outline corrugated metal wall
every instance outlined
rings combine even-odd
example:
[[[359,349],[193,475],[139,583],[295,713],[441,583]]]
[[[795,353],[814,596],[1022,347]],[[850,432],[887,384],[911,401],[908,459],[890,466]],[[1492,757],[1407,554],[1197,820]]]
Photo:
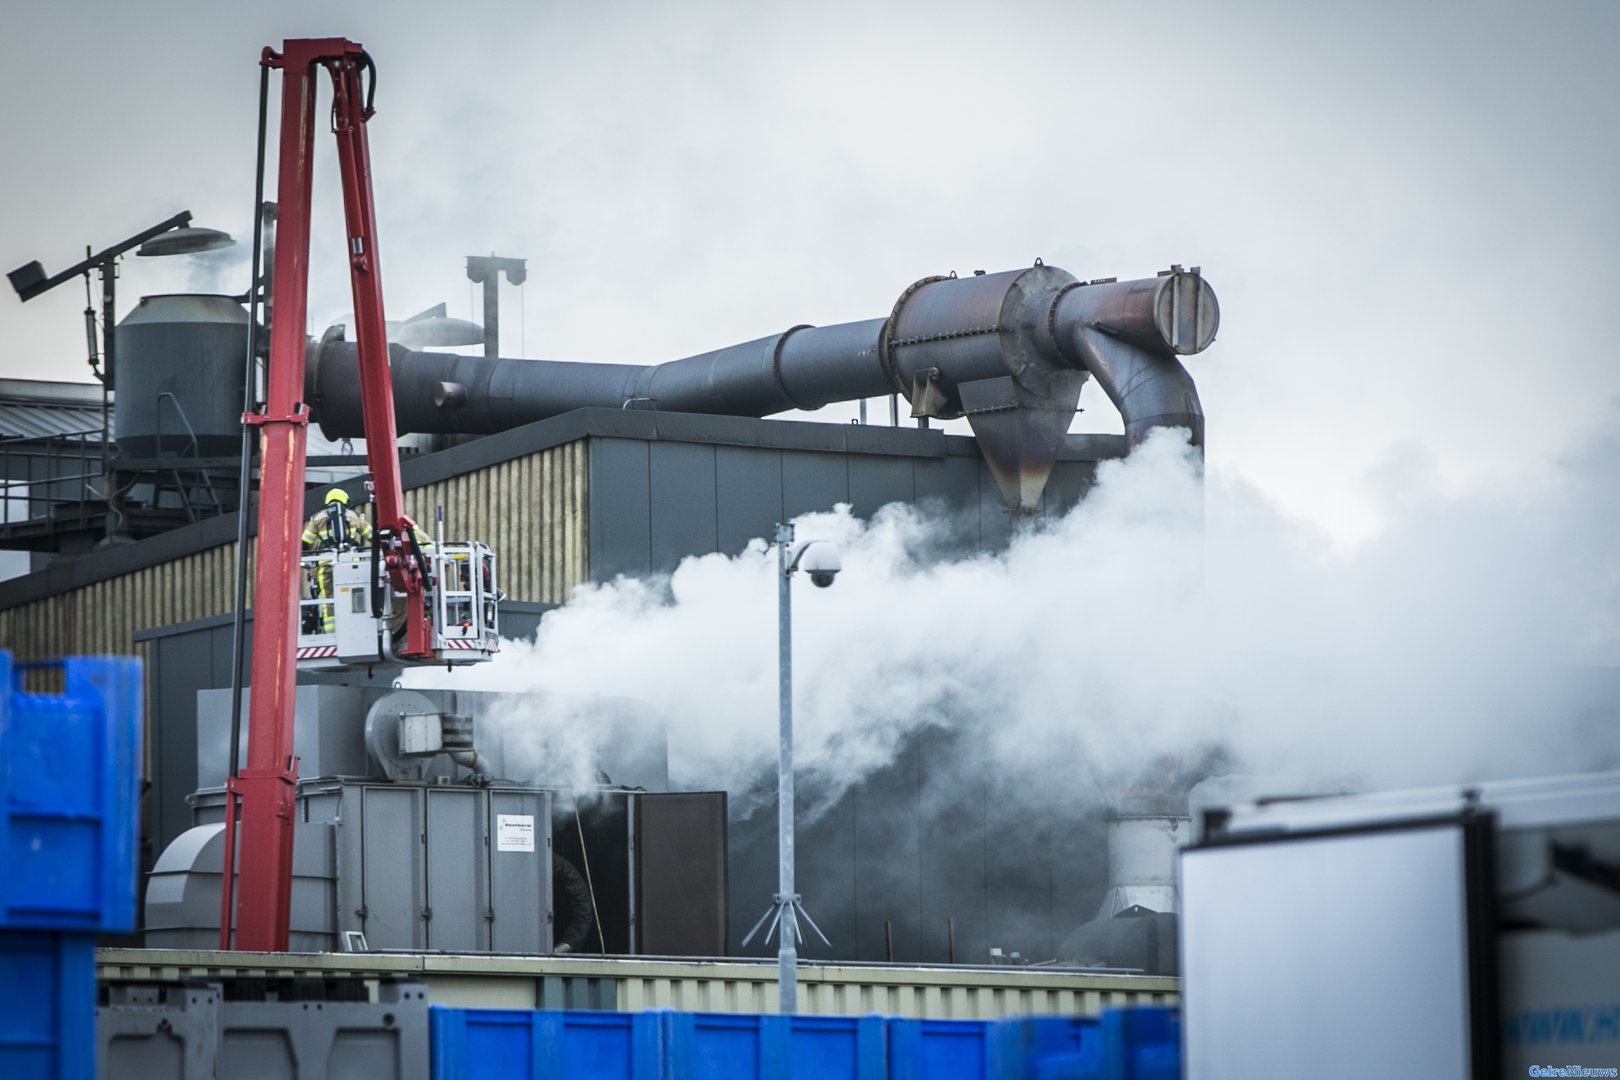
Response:
[[[568,958],[421,954],[331,954],[256,956],[249,961],[227,952],[116,949],[99,952],[98,977],[103,982],[174,981],[235,975],[409,976],[425,980],[431,1002],[458,1007],[656,1009],[757,1013],[776,1012],[777,992],[775,962]],[[1095,1015],[1106,1007],[1176,1004],[1181,986],[1176,978],[1050,970],[917,968],[815,964],[799,968],[800,1010],[803,1014],[838,1015],[879,1014],[919,1018],[989,1019],[1022,1015]]]
[[[234,542],[0,612],[0,646],[11,650],[19,660],[75,655],[104,654],[144,655],[144,648],[132,640],[137,630],[226,613],[234,607],[235,547]],[[256,541],[250,540],[249,558],[256,552]]]
[[[587,579],[588,570],[588,489],[586,440],[580,440],[440,481],[406,492],[407,511],[432,536],[436,506],[446,507],[446,538],[479,538],[496,552],[500,585],[513,600],[563,604],[574,587]]]
[[[1098,1015],[1104,1007],[1175,1004],[1179,980],[1158,977],[1081,975],[963,970],[844,967],[828,965],[801,969],[799,980],[799,1010],[805,1014],[855,1016],[872,1014],[935,1019],[985,1019],[1030,1015]],[[669,964],[671,971],[628,974],[618,980],[616,1009],[631,1011],[665,1008],[683,1011],[766,1013],[777,1011],[778,989],[774,971],[731,964],[681,970],[679,964]]]

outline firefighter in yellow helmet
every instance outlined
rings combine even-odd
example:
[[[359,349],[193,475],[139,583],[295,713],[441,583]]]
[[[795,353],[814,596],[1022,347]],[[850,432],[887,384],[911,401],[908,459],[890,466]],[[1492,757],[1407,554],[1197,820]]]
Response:
[[[343,488],[332,488],[326,495],[323,508],[309,518],[301,538],[304,552],[309,553],[328,550],[344,550],[370,544],[372,532],[369,523],[359,514],[349,507],[350,497]]]
[[[304,554],[354,549],[369,545],[372,537],[371,525],[358,513],[349,507],[350,497],[343,488],[332,488],[326,495],[323,507],[308,519],[301,537]],[[320,599],[318,624],[321,632],[332,633],[335,629],[335,611],[331,602],[333,574],[331,561],[322,560],[316,567],[310,587],[313,598]],[[307,607],[304,622],[304,632],[315,632],[317,621]]]

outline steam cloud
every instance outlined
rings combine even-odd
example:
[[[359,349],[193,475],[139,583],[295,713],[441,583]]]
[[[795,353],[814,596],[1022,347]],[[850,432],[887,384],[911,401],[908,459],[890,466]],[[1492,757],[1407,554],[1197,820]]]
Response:
[[[1093,792],[1101,802],[1144,779],[1209,765],[1258,777],[1270,792],[1368,789],[1620,767],[1620,674],[1608,666],[1620,659],[1617,446],[1594,447],[1545,487],[1498,505],[1437,497],[1410,461],[1384,468],[1385,498],[1402,504],[1401,525],[1353,553],[1336,552],[1284,519],[1252,489],[1213,478],[1206,489],[1200,463],[1173,433],[1160,433],[1128,459],[1103,465],[1092,493],[1063,519],[1032,525],[999,554],[963,554],[952,519],[924,508],[894,504],[864,523],[842,509],[797,519],[799,539],[829,539],[841,546],[845,570],[830,591],[795,582],[796,751],[810,817],[893,759],[910,738],[929,727],[973,734],[973,752],[1028,799]],[[760,539],[739,555],[688,558],[670,576],[585,586],[527,642],[509,642],[479,680],[488,689],[640,698],[668,722],[672,787],[726,788],[743,814],[774,769],[777,677],[775,555]],[[543,736],[575,773],[588,769],[587,756],[558,731],[591,734],[575,714]]]

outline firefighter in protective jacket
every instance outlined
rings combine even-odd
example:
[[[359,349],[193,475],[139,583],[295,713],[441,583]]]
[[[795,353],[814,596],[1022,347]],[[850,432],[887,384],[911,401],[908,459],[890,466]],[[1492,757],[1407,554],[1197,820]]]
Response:
[[[307,554],[363,547],[371,542],[372,532],[370,524],[358,513],[349,507],[350,496],[342,488],[333,488],[327,493],[324,507],[308,519],[301,537],[303,551]],[[319,631],[331,634],[335,629],[335,611],[331,602],[333,575],[331,563],[322,559],[309,584],[313,597],[327,602],[319,605]],[[313,613],[306,607],[304,633],[315,632]]]
[[[349,508],[350,496],[342,488],[333,488],[327,494],[323,508],[307,520],[301,539],[304,553],[354,548],[370,543],[372,531],[368,522],[354,510]]]

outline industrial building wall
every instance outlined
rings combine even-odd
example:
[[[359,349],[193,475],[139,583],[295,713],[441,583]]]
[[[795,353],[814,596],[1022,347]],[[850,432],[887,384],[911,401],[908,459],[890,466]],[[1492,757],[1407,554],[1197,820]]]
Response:
[[[828,803],[811,778],[802,778],[797,857],[803,900],[833,943],[829,949],[813,939],[802,953],[817,960],[989,963],[991,947],[1037,960],[1052,958],[1064,936],[1095,913],[1105,887],[1106,857],[1099,809],[1084,797],[1031,816],[1025,800],[1007,797],[1020,778],[982,775],[987,717],[961,717],[957,728],[928,729],[902,747],[896,761]],[[863,519],[896,502],[916,506],[932,516],[965,552],[1004,549],[1023,521],[1008,512],[996,481],[970,443],[912,429],[795,425],[770,442],[701,438],[684,428],[690,418],[662,418],[661,431],[597,437],[590,440],[590,567],[592,580],[669,571],[686,555],[717,551],[732,555],[780,521],[845,502]],[[735,800],[728,842],[731,955],[765,955],[775,948],[757,940],[746,950],[740,941],[769,903],[776,886],[776,820],[774,799]],[[1076,440],[1056,466],[1036,512],[1039,517],[1059,517],[1077,504],[1095,481],[1097,463],[1123,449],[1112,442]]]
[[[602,583],[616,576],[667,572],[686,556],[714,552],[737,554],[754,538],[770,538],[775,523],[847,503],[857,517],[868,518],[888,503],[925,504],[953,517],[965,547],[978,551],[1004,548],[1018,527],[982,457],[952,452],[939,434],[880,428],[857,439],[858,427],[841,439],[824,435],[823,446],[802,438],[797,445],[742,445],[653,438],[596,438],[590,439],[589,578]],[[1058,462],[1036,512],[1038,516],[1061,515],[1074,505],[1093,482],[1097,460],[1073,457]]]
[[[485,538],[498,553],[502,586],[513,600],[558,603],[587,573],[585,442],[580,440],[421,485],[407,492],[407,508],[431,531],[435,505],[448,507],[447,536]],[[183,554],[0,610],[0,648],[10,649],[19,660],[99,653],[145,655],[134,639],[137,632],[227,613],[234,609],[236,547],[233,516],[195,526],[204,546]],[[155,550],[184,546],[186,529],[119,550],[118,554],[134,560],[148,544]],[[88,577],[100,553],[84,559]],[[249,566],[256,555],[256,539],[249,539]],[[250,575],[247,605],[253,603]]]
[[[437,506],[446,508],[445,538],[484,540],[496,554],[499,583],[509,597],[520,601],[555,604],[564,602],[573,588],[589,576],[588,461],[587,440],[576,441],[427,483],[406,492],[407,512],[432,535]]]
[[[1034,961],[1052,960],[1064,937],[1095,914],[1107,888],[1106,842],[1099,793],[1084,782],[1033,809],[1024,777],[987,770],[994,717],[956,717],[954,728],[932,727],[918,732],[898,746],[894,761],[830,800],[815,775],[799,780],[796,845],[799,889],[805,906],[832,944],[828,947],[813,937],[799,948],[808,959],[871,962],[988,964],[992,947]],[[745,949],[742,939],[776,890],[776,799],[764,794],[753,800],[738,800],[730,827],[731,956],[768,956],[775,948],[756,939]]]
[[[232,542],[0,611],[0,645],[22,660],[73,655],[100,654],[144,655],[133,638],[138,630],[226,613],[234,607],[235,546]],[[254,558],[257,542],[250,540],[249,557]]]

